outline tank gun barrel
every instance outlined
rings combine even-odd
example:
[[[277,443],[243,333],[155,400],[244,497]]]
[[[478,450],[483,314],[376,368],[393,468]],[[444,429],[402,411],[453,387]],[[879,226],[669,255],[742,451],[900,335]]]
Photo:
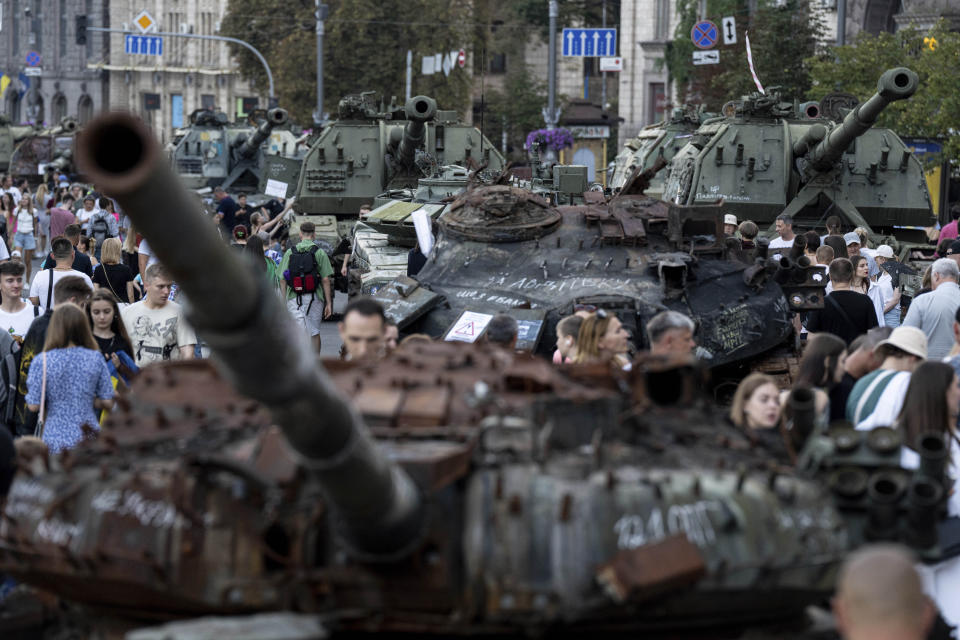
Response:
[[[416,544],[423,520],[421,497],[409,476],[376,447],[355,409],[340,395],[318,361],[306,338],[261,277],[221,242],[213,225],[203,217],[197,202],[184,190],[169,167],[160,146],[148,129],[129,113],[111,113],[96,118],[79,134],[75,154],[82,171],[126,211],[189,298],[188,318],[211,345],[219,370],[241,393],[264,404],[296,453],[323,488],[347,546],[365,557],[393,558]]]
[[[78,121],[70,117],[64,117],[58,125],[50,130],[50,135],[61,135],[67,133],[74,133],[79,129],[79,125]]]
[[[268,111],[266,120],[262,122],[256,130],[239,147],[238,152],[241,157],[249,158],[255,155],[260,147],[269,137],[272,131],[275,127],[284,125],[288,120],[288,113],[285,109],[275,108]]]
[[[399,163],[406,166],[413,165],[416,150],[423,144],[426,130],[425,123],[433,118],[436,112],[436,102],[431,98],[422,95],[411,98],[405,105],[404,109],[408,122],[403,131],[403,137],[399,145],[397,156]]]
[[[859,105],[845,117],[842,123],[831,131],[826,138],[809,151],[807,158],[813,168],[822,171],[830,169],[838,160],[855,139],[872,127],[880,113],[892,102],[909,98],[916,92],[919,82],[918,74],[907,68],[901,67],[885,71],[878,81],[877,92],[865,102]]]

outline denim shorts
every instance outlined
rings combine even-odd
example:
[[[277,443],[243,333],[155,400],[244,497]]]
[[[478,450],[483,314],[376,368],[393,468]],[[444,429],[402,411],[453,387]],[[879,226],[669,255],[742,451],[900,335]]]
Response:
[[[14,247],[18,247],[27,250],[34,250],[36,246],[35,236],[31,233],[26,233],[16,232],[14,238]]]

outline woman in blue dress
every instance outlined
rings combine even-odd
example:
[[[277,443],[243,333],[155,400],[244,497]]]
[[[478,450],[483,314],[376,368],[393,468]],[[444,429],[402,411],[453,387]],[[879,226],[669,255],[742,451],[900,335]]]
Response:
[[[112,409],[114,392],[106,363],[91,332],[86,314],[76,305],[66,303],[57,306],[52,315],[47,332],[43,352],[33,359],[28,373],[26,403],[31,411],[40,411],[45,361],[46,375],[43,432],[39,434],[54,454],[73,447],[83,439],[82,424],[98,430],[97,409]]]

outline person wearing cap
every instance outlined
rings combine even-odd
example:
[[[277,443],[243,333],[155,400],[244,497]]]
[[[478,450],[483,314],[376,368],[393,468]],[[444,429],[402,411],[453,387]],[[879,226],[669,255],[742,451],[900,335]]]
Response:
[[[869,252],[863,250],[863,245],[861,236],[856,231],[847,233],[843,237],[847,252],[847,256],[850,260],[855,256],[862,255],[866,258],[869,268],[869,276],[872,277],[879,273],[879,270],[874,259]]]
[[[809,314],[806,327],[810,334],[823,331],[831,333],[843,339],[848,345],[860,335],[879,325],[876,307],[868,295],[851,290],[854,273],[853,265],[849,259],[839,258],[830,263],[829,269],[832,291],[826,295],[823,309],[813,311]]]
[[[868,430],[878,426],[889,426],[894,424],[901,410],[912,372],[928,355],[928,343],[926,335],[916,327],[902,326],[893,330],[889,337],[876,345],[874,354],[883,361],[878,369],[860,378],[853,387],[846,404],[846,419],[859,430]]]
[[[793,245],[796,237],[792,227],[793,220],[790,215],[782,214],[776,217],[775,225],[778,235],[770,241],[768,248],[770,257],[779,261],[783,256]]]
[[[301,241],[292,249],[288,249],[284,255],[279,267],[279,273],[283,274],[280,283],[282,293],[286,299],[288,309],[294,318],[304,329],[311,338],[315,349],[319,353],[321,349],[320,327],[323,320],[332,316],[332,297],[331,278],[334,273],[326,252],[315,243],[315,225],[309,221],[305,221],[300,226]],[[289,269],[290,258],[295,250],[299,253],[313,251],[322,287],[317,289],[312,295],[298,295],[288,283],[286,279]]]
[[[940,360],[947,356],[954,343],[953,326],[955,314],[960,304],[960,287],[957,282],[960,278],[960,269],[955,261],[949,258],[941,258],[934,262],[931,269],[931,284],[934,291],[923,296],[919,296],[913,299],[902,325],[919,328],[926,334],[929,344],[929,358]]]
[[[880,245],[876,252],[876,262],[881,269],[876,281],[883,302],[884,324],[889,327],[894,328],[900,325],[901,313],[900,303],[901,291],[900,286],[893,287],[892,275],[882,268],[884,264],[897,262],[892,248],[888,245]]]
[[[724,214],[724,234],[729,237],[735,237],[737,230],[738,224],[736,216],[732,214]]]

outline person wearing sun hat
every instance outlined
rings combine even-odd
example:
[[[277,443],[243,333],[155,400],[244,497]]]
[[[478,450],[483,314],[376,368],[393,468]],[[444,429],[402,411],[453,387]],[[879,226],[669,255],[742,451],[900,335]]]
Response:
[[[738,223],[736,216],[733,214],[724,214],[724,234],[729,237],[735,237],[736,235]]]
[[[902,326],[893,330],[887,339],[878,343],[873,352],[882,360],[880,367],[857,381],[847,400],[846,417],[858,430],[868,430],[880,426],[889,426],[894,424],[900,412],[912,372],[928,355],[928,343],[926,334],[917,327]]]

